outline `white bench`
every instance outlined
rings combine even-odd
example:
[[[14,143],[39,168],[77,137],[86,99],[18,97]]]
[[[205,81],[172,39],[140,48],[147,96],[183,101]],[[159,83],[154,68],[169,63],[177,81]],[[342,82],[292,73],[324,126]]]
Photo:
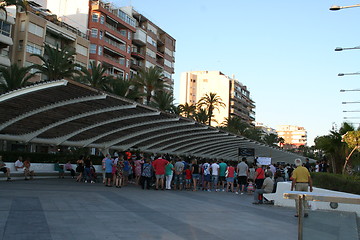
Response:
[[[284,193],[291,190],[291,182],[278,182],[276,193],[272,193],[264,194],[263,195],[266,199],[274,201],[274,205],[278,206],[287,207],[295,207],[295,200],[291,199],[284,199]],[[308,202],[312,210],[320,209],[323,210],[346,211],[344,212],[356,212],[359,218],[360,216],[360,205],[351,204],[339,203],[337,209],[332,209],[329,202]],[[319,188],[314,187],[312,192],[320,195],[325,194],[329,195],[330,194],[335,196],[344,197],[351,197],[360,198],[360,195],[346,193],[335,191]]]
[[[53,163],[31,163],[31,165],[30,170],[34,171],[35,175],[36,178],[40,177],[41,178],[52,178],[57,177],[59,176],[59,172],[55,170],[55,164]],[[24,174],[23,170],[16,170],[15,167],[14,162],[5,162],[6,166],[6,167],[10,168],[10,172],[11,178],[23,178]],[[102,171],[102,166],[100,165],[94,165],[94,167],[97,173],[101,173]],[[69,171],[65,171],[65,168],[64,171],[64,175],[69,176],[71,175]],[[76,164],[72,164],[73,169],[76,170]],[[2,176],[1,173],[3,172],[0,172],[0,177]],[[64,166],[66,164],[59,164]],[[5,177],[6,177],[4,173],[3,175]]]

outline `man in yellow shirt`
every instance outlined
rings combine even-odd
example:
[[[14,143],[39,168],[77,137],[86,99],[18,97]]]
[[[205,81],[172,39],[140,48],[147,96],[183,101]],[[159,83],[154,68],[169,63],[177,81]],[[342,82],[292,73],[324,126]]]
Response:
[[[309,192],[308,191],[308,187],[310,187],[310,192],[314,191],[313,190],[312,185],[312,180],[309,172],[307,168],[303,167],[301,159],[295,159],[295,162],[296,168],[293,172],[291,177],[292,181],[291,190],[292,192],[295,186],[295,191]],[[308,208],[307,201],[304,201],[304,205],[305,207],[304,212],[304,217],[308,217]],[[294,200],[296,201],[296,213],[295,217],[298,217],[299,213],[298,206],[298,200]]]

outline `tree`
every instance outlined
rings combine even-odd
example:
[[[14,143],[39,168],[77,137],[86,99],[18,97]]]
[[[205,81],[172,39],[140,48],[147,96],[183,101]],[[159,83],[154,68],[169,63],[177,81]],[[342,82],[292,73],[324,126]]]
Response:
[[[34,74],[29,74],[29,71],[30,67],[20,67],[16,64],[13,64],[9,67],[1,67],[0,70],[0,91],[2,92],[6,92],[17,89],[23,87],[27,85],[29,80],[33,75]]]
[[[219,110],[221,106],[222,107],[225,107],[226,105],[227,104],[223,103],[221,97],[216,94],[217,93],[211,93],[207,94],[199,100],[198,105],[201,109],[201,107],[205,106],[206,109],[208,114],[208,125],[212,126],[211,125],[212,119],[214,112],[214,110]]]
[[[111,76],[106,76],[106,72],[108,68],[104,66],[101,64],[96,64],[95,62],[91,62],[90,65],[90,70],[86,69],[87,68],[82,68],[83,75],[76,77],[75,80],[101,90],[110,90],[110,86],[113,79]]]
[[[203,108],[199,108],[195,114],[194,117],[196,121],[203,124],[207,124],[208,120],[209,120],[209,116],[207,110]]]
[[[157,108],[163,111],[171,112],[172,110],[172,109],[174,98],[172,94],[168,92],[163,91],[159,91],[154,95],[153,99],[150,104],[150,106]]]
[[[180,104],[179,107],[181,115],[187,118],[193,118],[193,117],[196,112],[196,105],[187,103],[183,104]]]
[[[110,88],[109,91],[119,96],[124,97],[129,99],[134,100],[138,99],[140,97],[137,88],[136,88],[131,80],[127,80],[121,77],[117,77],[117,78],[111,80],[109,84]]]
[[[80,65],[74,62],[75,49],[70,49],[66,47],[60,50],[57,45],[55,49],[46,43],[44,46],[44,55],[38,54],[32,54],[30,55],[40,59],[44,64],[33,64],[33,68],[37,70],[36,73],[44,74],[47,78],[47,80],[56,80],[66,78],[72,79],[75,75],[80,74],[80,71],[75,68],[77,67],[81,67]]]
[[[279,143],[279,139],[277,134],[271,133],[269,134],[264,135],[263,140],[265,143],[271,146],[277,145]]]
[[[241,118],[234,116],[232,116],[228,118],[225,118],[225,121],[221,124],[224,130],[234,133],[234,134],[245,135],[247,130],[250,128],[250,125],[244,121],[240,119]]]
[[[345,174],[346,168],[351,157],[356,150],[359,151],[360,149],[360,131],[349,131],[344,135],[343,136],[343,140],[348,146],[348,147],[352,149],[349,155],[346,157],[342,172],[344,174]]]
[[[140,88],[142,88],[146,97],[146,104],[149,105],[154,94],[159,91],[163,91],[165,86],[164,82],[163,81],[163,77],[162,70],[158,67],[150,67],[150,68],[139,71],[139,73],[135,76],[134,81],[136,85]]]
[[[330,131],[330,134],[321,136],[315,138],[315,148],[323,152],[325,157],[329,159],[331,164],[332,170],[335,173],[340,173],[347,155],[348,155],[349,149],[346,143],[342,141],[342,135],[346,134],[346,132],[355,130],[353,126],[347,123],[343,123],[341,128],[337,131]]]

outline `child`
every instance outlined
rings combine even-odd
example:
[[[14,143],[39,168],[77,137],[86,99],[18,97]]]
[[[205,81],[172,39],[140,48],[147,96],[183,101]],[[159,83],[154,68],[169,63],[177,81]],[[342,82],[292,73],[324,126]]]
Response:
[[[185,188],[187,189],[185,190],[190,190],[191,184],[191,177],[192,179],[191,169],[190,171],[188,164],[186,167],[185,173],[186,177],[185,178],[186,184]]]
[[[254,190],[253,180],[251,179],[249,179],[247,188],[247,192],[248,194],[252,194]]]

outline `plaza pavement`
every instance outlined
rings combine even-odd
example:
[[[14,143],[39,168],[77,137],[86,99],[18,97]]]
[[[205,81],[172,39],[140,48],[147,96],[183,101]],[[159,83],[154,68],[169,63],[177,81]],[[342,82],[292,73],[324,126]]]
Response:
[[[77,183],[72,179],[38,179],[31,181],[17,180],[12,182],[0,181],[0,240],[12,240],[29,239],[44,240],[50,239],[54,240],[63,239],[75,240],[110,239],[159,239],[163,240],[192,239],[239,239],[243,240],[264,239],[271,240],[286,239],[297,239],[297,218],[294,218],[294,209],[277,207],[269,205],[252,205],[252,196],[220,192],[165,191],[143,190],[133,185],[119,189],[106,187],[102,184]],[[322,228],[331,227],[331,223],[322,223]],[[316,234],[317,229],[310,224],[312,234]],[[332,238],[331,230],[326,239],[340,239]],[[323,239],[310,237],[304,239]]]

